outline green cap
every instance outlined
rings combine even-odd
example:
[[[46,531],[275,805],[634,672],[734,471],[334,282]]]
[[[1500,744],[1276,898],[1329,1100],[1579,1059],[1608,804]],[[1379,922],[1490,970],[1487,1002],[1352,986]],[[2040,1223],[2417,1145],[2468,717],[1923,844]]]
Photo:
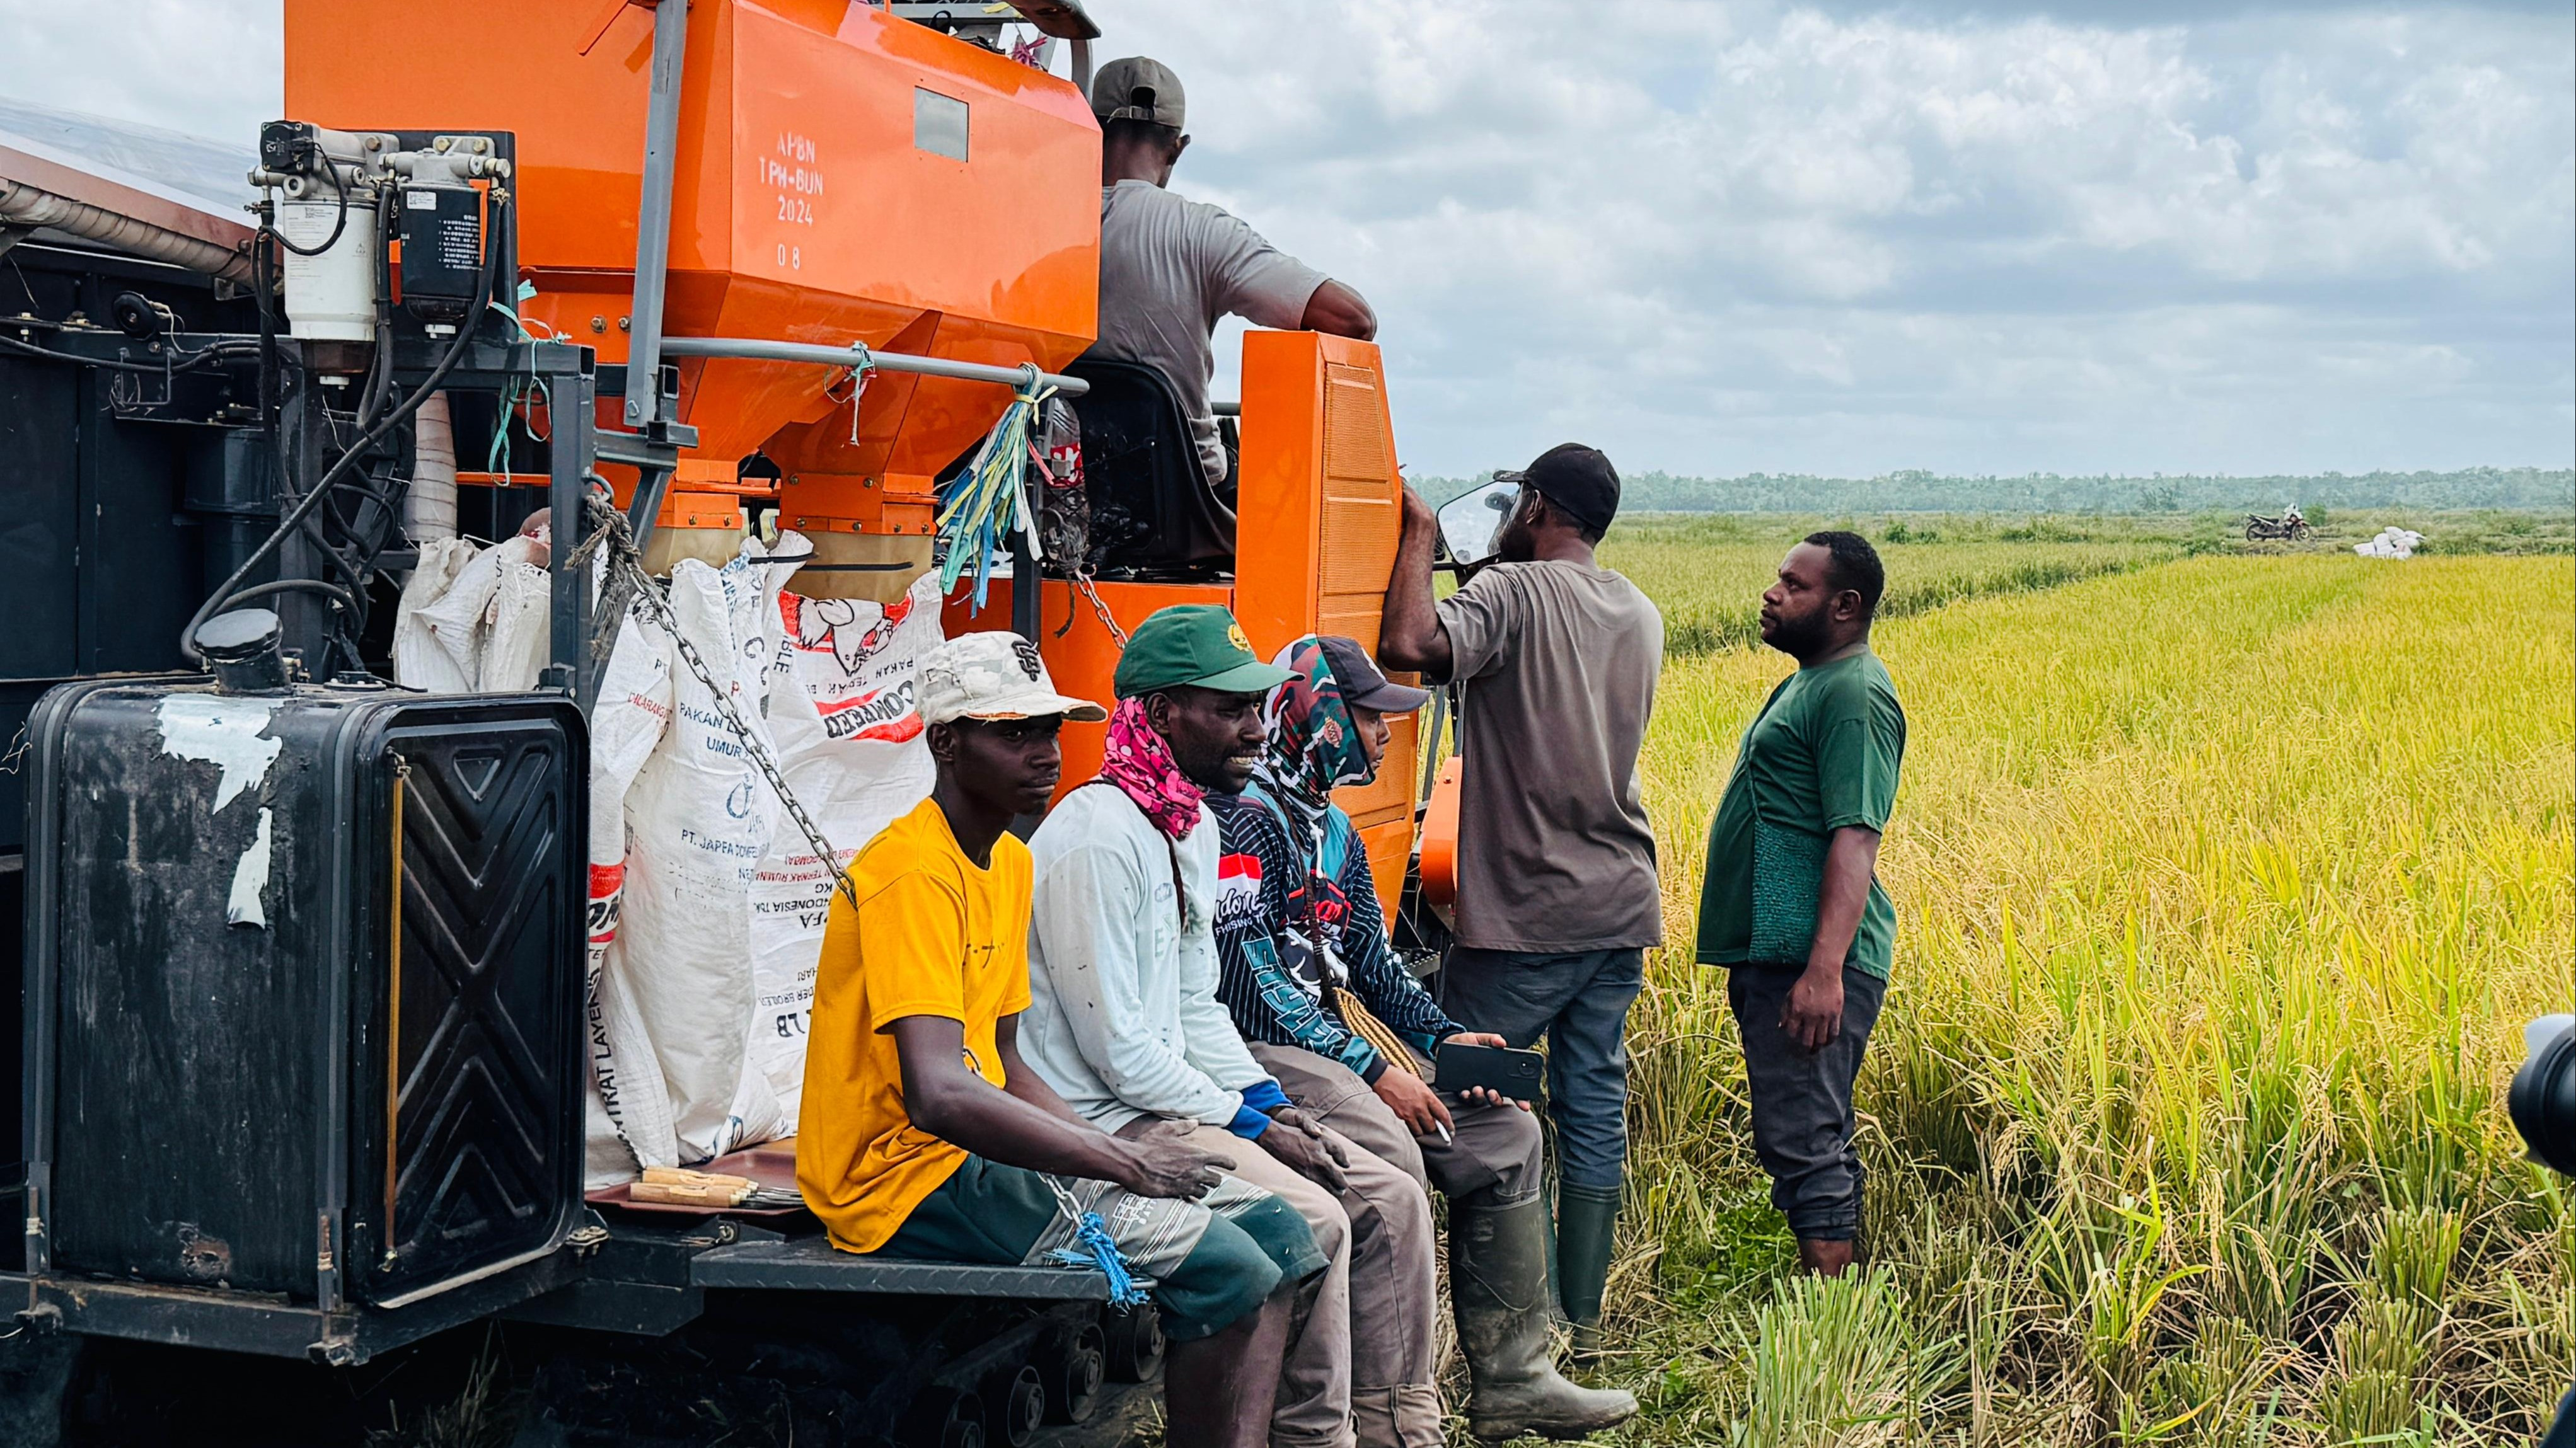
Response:
[[[1232,693],[1265,692],[1292,677],[1291,671],[1262,662],[1252,651],[1242,628],[1225,608],[1213,604],[1169,606],[1149,616],[1130,637],[1114,673],[1113,686],[1117,697],[1127,699],[1174,687],[1191,686]]]

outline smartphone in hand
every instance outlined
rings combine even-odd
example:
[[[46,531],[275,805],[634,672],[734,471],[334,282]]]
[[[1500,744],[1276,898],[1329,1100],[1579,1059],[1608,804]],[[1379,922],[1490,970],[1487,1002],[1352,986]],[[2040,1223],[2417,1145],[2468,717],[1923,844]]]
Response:
[[[1518,1101],[1534,1102],[1540,1099],[1544,1057],[1535,1051],[1453,1042],[1441,1043],[1436,1058],[1436,1087],[1446,1094],[1482,1087]]]

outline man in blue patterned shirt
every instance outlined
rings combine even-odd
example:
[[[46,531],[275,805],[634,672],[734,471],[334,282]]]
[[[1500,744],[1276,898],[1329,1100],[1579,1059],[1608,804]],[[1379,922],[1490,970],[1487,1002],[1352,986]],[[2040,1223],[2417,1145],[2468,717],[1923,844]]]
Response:
[[[1293,675],[1269,696],[1265,755],[1243,793],[1206,800],[1222,831],[1215,933],[1222,965],[1218,993],[1255,1058],[1305,1113],[1450,1199],[1452,1304],[1474,1388],[1467,1414],[1478,1437],[1573,1436],[1615,1424],[1636,1410],[1630,1394],[1579,1388],[1556,1373],[1548,1354],[1546,1248],[1549,1233],[1538,1124],[1526,1110],[1491,1092],[1439,1094],[1429,1082],[1432,1058],[1444,1040],[1502,1047],[1501,1036],[1468,1031],[1446,1015],[1391,951],[1365,850],[1330,790],[1373,779],[1391,733],[1385,717],[1417,710],[1428,694],[1387,680],[1354,639],[1310,636],[1289,646],[1276,661]]]

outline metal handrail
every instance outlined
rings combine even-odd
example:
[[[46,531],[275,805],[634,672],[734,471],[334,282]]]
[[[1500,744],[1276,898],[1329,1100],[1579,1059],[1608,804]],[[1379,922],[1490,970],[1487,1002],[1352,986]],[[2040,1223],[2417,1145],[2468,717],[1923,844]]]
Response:
[[[1020,387],[1034,379],[1053,387],[1063,396],[1074,397],[1086,394],[1090,385],[1080,378],[1038,371],[1033,364],[1011,367],[873,350],[860,346],[841,347],[760,339],[669,337],[662,340],[662,356],[777,361],[836,367],[864,367],[878,370]]]

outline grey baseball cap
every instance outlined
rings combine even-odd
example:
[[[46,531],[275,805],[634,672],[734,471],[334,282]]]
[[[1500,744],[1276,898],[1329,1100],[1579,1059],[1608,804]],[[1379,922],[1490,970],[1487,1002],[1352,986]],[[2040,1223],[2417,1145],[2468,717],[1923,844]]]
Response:
[[[1185,129],[1185,94],[1178,76],[1168,67],[1154,59],[1138,56],[1113,60],[1099,69],[1092,82],[1091,103],[1096,119],[1104,123],[1114,120],[1142,120],[1178,129]]]

